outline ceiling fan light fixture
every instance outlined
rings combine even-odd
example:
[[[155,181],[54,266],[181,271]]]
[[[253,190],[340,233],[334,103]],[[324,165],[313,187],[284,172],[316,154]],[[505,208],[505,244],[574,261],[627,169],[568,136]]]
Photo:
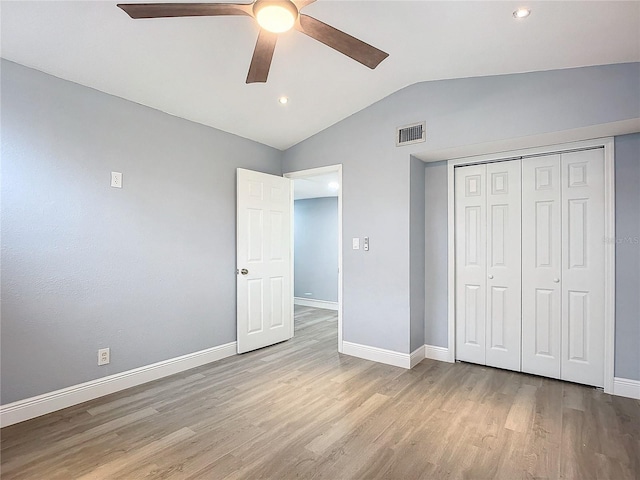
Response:
[[[254,15],[260,27],[273,33],[282,33],[291,29],[294,25],[298,15],[298,11],[294,4],[288,0],[282,1],[258,0],[254,6]]]

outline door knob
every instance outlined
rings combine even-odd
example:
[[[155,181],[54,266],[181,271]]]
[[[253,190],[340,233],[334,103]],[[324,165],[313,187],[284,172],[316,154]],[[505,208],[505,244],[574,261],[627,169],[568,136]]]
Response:
[[[558,278],[554,278],[553,281],[555,283],[559,283],[560,279]]]
[[[494,278],[493,275],[489,274],[488,277],[489,279],[493,279]]]
[[[249,273],[248,270],[243,268],[243,269],[240,270],[240,273],[243,275],[247,275]]]

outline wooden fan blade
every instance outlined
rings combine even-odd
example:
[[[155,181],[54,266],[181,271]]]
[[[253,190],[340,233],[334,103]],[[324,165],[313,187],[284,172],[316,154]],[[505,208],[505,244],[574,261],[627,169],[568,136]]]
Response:
[[[292,0],[299,12],[302,8],[303,8],[310,4],[315,2],[317,0]]]
[[[276,43],[278,37],[277,34],[261,29],[258,36],[246,82],[247,84],[252,83],[263,83],[267,81],[269,71]]]
[[[247,15],[252,17],[252,4],[215,3],[148,3],[146,4],[117,4],[117,6],[127,13],[133,19],[147,18],[176,17],[199,16]]]
[[[303,33],[340,52],[366,66],[374,70],[389,54],[378,49],[360,40],[314,18],[304,14],[300,14],[296,25],[296,29]]]

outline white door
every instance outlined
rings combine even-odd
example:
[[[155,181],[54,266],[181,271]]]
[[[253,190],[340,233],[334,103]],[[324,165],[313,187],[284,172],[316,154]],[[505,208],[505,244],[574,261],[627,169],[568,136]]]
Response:
[[[604,233],[604,149],[593,149],[524,159],[455,168],[456,359],[532,373],[595,386],[604,385]]]
[[[562,190],[562,264],[562,346],[561,379],[602,387],[604,383],[604,204],[604,153],[603,148],[562,154],[561,163],[563,185]]]
[[[485,365],[486,357],[485,317],[486,311],[486,197],[486,165],[455,168],[455,199],[456,299],[455,305],[456,329],[456,359]]]
[[[237,353],[243,353],[283,341],[293,337],[292,247],[291,243],[292,233],[292,183],[290,179],[238,168],[237,174]]]
[[[520,371],[521,349],[521,160],[514,160],[486,164],[487,232],[486,271],[487,275],[486,286],[486,365],[513,370]]]
[[[521,370],[521,173],[520,159],[497,163],[460,167],[455,170],[456,274],[456,359],[513,370]]]
[[[550,155],[536,158],[526,159],[522,162],[522,351],[522,371],[554,378],[560,378],[561,356],[561,286],[562,276],[561,253],[561,194],[560,155]]]

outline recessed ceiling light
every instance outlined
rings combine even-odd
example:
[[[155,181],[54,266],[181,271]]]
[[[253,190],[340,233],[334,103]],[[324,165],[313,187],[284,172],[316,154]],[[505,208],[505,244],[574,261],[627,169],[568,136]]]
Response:
[[[282,96],[278,98],[278,102],[283,105],[287,104],[289,99],[285,96]]]
[[[339,188],[339,183],[337,182],[330,182],[328,185],[329,188],[333,190],[338,190]]]
[[[513,12],[513,17],[518,19],[520,18],[524,18],[528,17],[531,13],[531,10],[527,8],[518,8],[517,10]]]

